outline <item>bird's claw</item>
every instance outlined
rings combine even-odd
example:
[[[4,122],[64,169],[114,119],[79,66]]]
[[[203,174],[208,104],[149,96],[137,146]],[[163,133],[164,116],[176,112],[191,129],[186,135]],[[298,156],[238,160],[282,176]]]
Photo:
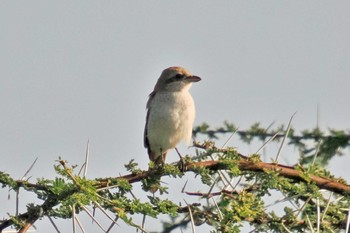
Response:
[[[180,159],[179,164],[178,162],[178,166],[181,172],[185,172],[186,168],[186,164],[183,158],[176,147],[175,148],[175,149]]]

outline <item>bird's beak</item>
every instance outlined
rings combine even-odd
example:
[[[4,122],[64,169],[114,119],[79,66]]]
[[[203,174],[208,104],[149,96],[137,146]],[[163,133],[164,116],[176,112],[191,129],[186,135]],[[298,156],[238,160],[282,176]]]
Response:
[[[201,80],[201,78],[197,76],[187,76],[185,79],[186,81],[191,82],[197,82]]]

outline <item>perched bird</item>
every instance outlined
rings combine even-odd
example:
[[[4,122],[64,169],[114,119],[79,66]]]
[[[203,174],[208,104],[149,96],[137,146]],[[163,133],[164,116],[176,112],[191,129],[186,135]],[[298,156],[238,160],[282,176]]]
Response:
[[[144,133],[144,145],[148,152],[149,159],[157,164],[161,164],[164,163],[168,149],[174,149],[178,143],[182,140],[189,144],[192,134],[192,128],[195,116],[195,109],[194,102],[189,90],[193,82],[197,82],[202,79],[193,75],[186,69],[182,67],[169,67],[163,71],[149,97],[147,104],[147,112],[146,123]]]

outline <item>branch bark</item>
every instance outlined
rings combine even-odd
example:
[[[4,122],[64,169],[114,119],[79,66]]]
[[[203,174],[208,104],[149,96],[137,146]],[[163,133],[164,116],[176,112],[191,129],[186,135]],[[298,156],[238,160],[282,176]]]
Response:
[[[240,155],[241,159],[235,162],[241,171],[261,172],[274,171],[278,173],[278,175],[292,179],[299,182],[313,182],[321,189],[325,189],[343,195],[350,194],[350,186],[347,185],[337,180],[309,174],[306,180],[304,172],[293,167],[283,165],[275,163],[256,162],[243,155]],[[137,174],[128,174],[120,177],[96,179],[97,183],[96,188],[107,188],[113,186],[113,183],[119,179],[124,179],[131,183],[138,182],[148,177],[153,173],[158,171],[151,170],[143,171]],[[214,171],[225,170],[229,170],[229,165],[221,161],[201,161],[199,162],[190,162],[185,164],[182,168],[184,172],[194,172],[200,167],[209,169]],[[30,226],[34,224],[43,215],[38,213],[33,215],[33,213],[26,212],[18,216],[23,220],[24,226],[19,232],[27,232]],[[47,200],[40,207],[44,211],[44,215],[49,210],[58,205],[60,200],[63,200],[67,197],[61,197],[55,201]],[[20,181],[16,181],[19,187],[27,186],[33,189],[37,188],[41,190],[49,190],[49,188],[42,185]],[[0,232],[4,229],[14,224],[13,220],[10,219],[2,221],[0,225]]]
[[[281,176],[303,182],[309,182],[303,178],[303,172],[292,167],[287,166],[275,163],[255,162],[250,161],[246,159],[242,159],[238,161],[238,166],[241,171],[266,172],[264,171],[269,170],[273,170],[277,172]],[[346,194],[350,194],[350,186],[342,183],[338,181],[327,178],[314,175],[309,175],[309,179],[316,184],[319,188],[324,189],[340,194],[344,195]],[[227,168],[224,164],[220,163],[220,161],[204,161],[202,162],[197,162],[189,165],[187,170],[192,171],[196,167],[200,166],[201,167],[205,167],[214,170],[221,170]]]

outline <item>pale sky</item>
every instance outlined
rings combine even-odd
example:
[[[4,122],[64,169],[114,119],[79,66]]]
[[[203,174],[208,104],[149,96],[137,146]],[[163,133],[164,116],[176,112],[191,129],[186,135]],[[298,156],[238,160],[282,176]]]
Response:
[[[148,162],[146,151],[143,147],[143,135],[147,98],[162,70],[170,66],[178,65],[183,66],[202,78],[201,82],[194,84],[191,91],[196,104],[197,115],[195,124],[206,122],[214,127],[222,126],[224,120],[235,123],[242,131],[257,121],[267,127],[270,123],[287,124],[292,114],[297,112],[292,124],[297,130],[310,129],[316,126],[317,110],[319,105],[319,123],[321,128],[349,129],[350,102],[350,1],[333,1],[89,1],[1,1],[0,6],[0,155],[2,159],[0,170],[10,173],[14,177],[21,178],[32,162],[38,157],[38,161],[29,175],[32,182],[41,177],[52,178],[54,174],[53,166],[60,155],[72,164],[83,164],[86,144],[90,140],[91,155],[88,173],[89,178],[113,176],[126,173],[123,165],[133,158],[145,169]],[[350,162],[348,150],[346,156],[336,159],[329,167],[332,173],[350,180],[350,175],[346,170]],[[1,210],[1,218],[14,211],[14,194],[7,200],[8,190],[0,191],[0,201],[8,204],[8,208]],[[55,232],[47,220],[37,222],[37,232]],[[242,153],[250,153],[258,148],[242,148]],[[239,141],[231,141],[230,145],[239,148]],[[186,147],[182,147],[183,153],[190,153]],[[123,227],[116,227],[115,232],[122,231]],[[71,231],[70,221],[66,228]]]

